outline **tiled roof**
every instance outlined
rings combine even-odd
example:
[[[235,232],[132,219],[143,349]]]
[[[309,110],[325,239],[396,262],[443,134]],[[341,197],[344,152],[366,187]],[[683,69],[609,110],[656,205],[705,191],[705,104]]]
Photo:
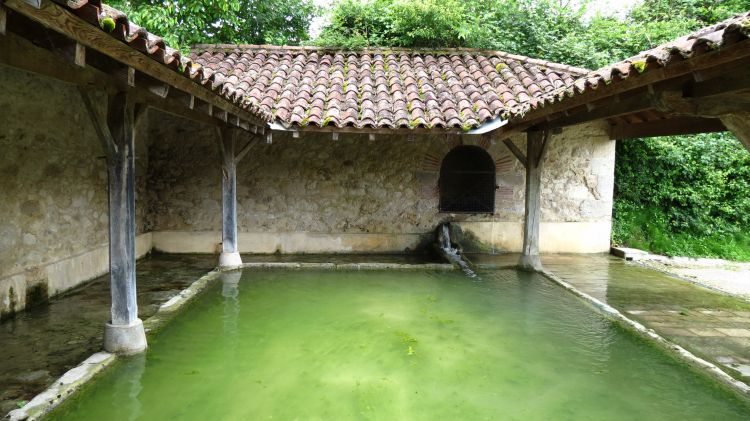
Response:
[[[470,129],[497,117],[511,115],[528,106],[534,107],[544,95],[562,88],[588,72],[587,70],[500,52],[465,49],[432,50],[400,49],[369,49],[358,51],[325,50],[313,47],[287,47],[244,45],[200,45],[193,48],[192,60],[211,70],[209,77],[217,83],[221,83],[236,102],[244,96],[257,103],[262,111],[272,114],[278,122],[287,126],[322,126],[368,128],[445,128]]]
[[[589,92],[606,85],[616,86],[618,82],[644,74],[657,69],[665,68],[701,55],[728,47],[745,41],[745,47],[750,49],[750,19],[750,12],[746,12],[711,26],[703,28],[690,34],[642,52],[635,56],[592,72],[578,79],[570,85],[545,94],[542,101],[535,104],[525,104],[522,114],[533,108],[539,109],[546,105],[558,102],[564,102],[565,99]]]
[[[126,14],[107,5],[98,0],[53,0],[80,18],[126,44],[176,72],[200,84],[245,110],[265,121],[270,121],[271,116],[258,108],[255,104],[235,94],[233,87],[216,80],[212,76],[212,72],[206,72],[204,68],[176,50],[166,45],[162,38],[150,33],[143,28],[130,22]],[[109,32],[103,29],[102,21],[110,17],[115,23],[115,28]]]

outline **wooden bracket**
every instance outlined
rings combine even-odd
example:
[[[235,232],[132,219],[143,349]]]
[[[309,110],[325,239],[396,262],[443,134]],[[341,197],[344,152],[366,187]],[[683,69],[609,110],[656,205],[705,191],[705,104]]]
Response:
[[[538,157],[537,161],[537,165],[540,165],[543,160],[545,159],[548,148],[549,141],[550,137],[550,131],[548,130],[544,130],[542,134],[542,143],[541,150]]]
[[[253,139],[250,139],[247,143],[240,151],[234,159],[235,160],[235,164],[239,163],[249,152],[252,148],[253,148],[259,143],[257,138]]]
[[[109,129],[106,119],[97,109],[94,104],[96,99],[92,91],[79,86],[79,91],[83,102],[88,114],[95,129],[99,140],[109,161],[114,156],[118,153],[118,147]]]
[[[527,166],[527,161],[526,157],[514,143],[508,138],[503,140],[503,142],[513,155],[518,159],[521,164],[525,167]]]

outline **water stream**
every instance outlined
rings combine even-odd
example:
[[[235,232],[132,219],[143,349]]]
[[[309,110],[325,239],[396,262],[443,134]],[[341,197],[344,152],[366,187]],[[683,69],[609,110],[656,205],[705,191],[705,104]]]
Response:
[[[459,249],[453,246],[450,234],[450,223],[444,223],[439,226],[438,231],[438,238],[439,248],[446,259],[453,264],[458,265],[461,270],[468,276],[472,278],[476,278],[476,274],[472,269],[469,264],[462,256]]]

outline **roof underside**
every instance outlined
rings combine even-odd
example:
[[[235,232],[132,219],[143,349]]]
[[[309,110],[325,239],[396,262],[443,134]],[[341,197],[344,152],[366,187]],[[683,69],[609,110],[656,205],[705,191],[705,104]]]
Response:
[[[301,47],[205,45],[195,47],[192,59],[211,71],[210,77],[235,91],[234,95],[245,96],[263,111],[272,114],[276,121],[288,127],[293,126],[373,128],[436,128],[468,130],[498,117],[507,117],[528,106],[534,107],[544,96],[571,84],[588,70],[503,53],[463,49],[433,51],[419,50],[373,49],[358,51],[330,51]]]
[[[51,0],[64,7],[81,19],[105,32],[152,59],[198,84],[210,89],[216,94],[231,101],[235,105],[254,115],[261,121],[270,121],[271,116],[255,107],[253,103],[235,95],[231,88],[211,78],[210,72],[205,72],[204,68],[165,43],[162,38],[131,22],[126,14],[103,3],[99,0],[77,0],[73,1],[59,0]],[[115,26],[112,30],[106,31],[102,23],[103,19],[111,19],[115,22]]]

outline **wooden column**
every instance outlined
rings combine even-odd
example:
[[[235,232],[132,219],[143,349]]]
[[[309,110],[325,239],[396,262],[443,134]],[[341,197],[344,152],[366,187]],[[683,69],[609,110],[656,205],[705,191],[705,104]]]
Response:
[[[732,132],[736,136],[750,153],[750,112],[745,113],[729,114],[719,117],[724,126]]]
[[[524,229],[524,239],[522,253],[519,260],[519,268],[524,270],[537,272],[543,270],[539,255],[539,241],[541,178],[543,153],[546,147],[546,136],[544,132],[534,131],[527,134],[526,172],[525,208]]]
[[[221,155],[222,183],[222,251],[219,261],[219,267],[239,267],[242,263],[238,248],[237,233],[237,221],[236,178],[236,165],[237,161],[235,157],[236,135],[236,131],[228,129],[217,129]]]
[[[109,352],[129,354],[139,352],[146,348],[146,339],[142,323],[138,316],[135,267],[135,190],[134,157],[134,128],[135,124],[134,105],[126,93],[120,93],[108,98],[106,118],[102,118],[96,107],[96,96],[85,90],[81,90],[82,97],[107,156],[109,186],[109,241],[111,304],[111,319],[105,328],[104,348]]]

